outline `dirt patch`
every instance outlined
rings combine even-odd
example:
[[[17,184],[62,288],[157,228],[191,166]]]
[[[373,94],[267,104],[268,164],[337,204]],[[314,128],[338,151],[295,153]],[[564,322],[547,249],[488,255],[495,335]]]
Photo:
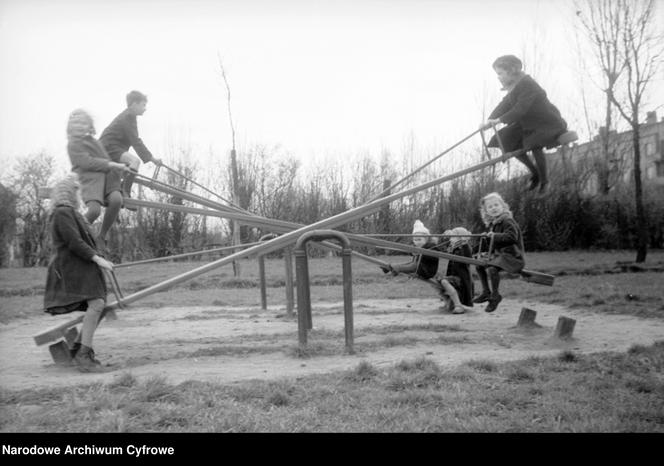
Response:
[[[600,315],[589,309],[569,309],[554,305],[505,299],[494,314],[486,314],[481,306],[464,315],[443,314],[438,309],[438,302],[427,299],[402,300],[357,300],[354,304],[354,326],[356,354],[344,354],[344,326],[343,303],[313,303],[313,331],[308,338],[313,355],[307,358],[297,357],[297,318],[287,316],[283,308],[228,307],[216,306],[152,309],[136,307],[118,312],[119,320],[102,322],[95,338],[95,348],[98,358],[108,365],[109,372],[101,374],[81,374],[74,368],[55,366],[46,345],[35,346],[32,336],[61,321],[69,320],[71,316],[37,317],[0,326],[0,387],[8,389],[67,386],[95,382],[107,383],[120,375],[130,373],[138,378],[164,376],[170,384],[193,380],[228,383],[252,379],[274,379],[284,377],[298,377],[354,368],[362,360],[379,367],[424,356],[443,366],[454,366],[470,360],[504,361],[521,359],[531,356],[550,356],[566,349],[581,353],[604,351],[624,351],[634,344],[647,345],[664,338],[664,321],[617,315]],[[568,341],[552,339],[557,320],[562,316],[576,319],[574,338]],[[519,313],[524,306],[538,311],[536,321],[541,327],[528,331],[515,328]]]

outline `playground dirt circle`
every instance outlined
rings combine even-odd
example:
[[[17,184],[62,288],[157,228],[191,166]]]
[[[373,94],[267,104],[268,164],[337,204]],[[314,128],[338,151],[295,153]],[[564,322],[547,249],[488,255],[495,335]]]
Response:
[[[255,379],[272,380],[353,369],[363,360],[377,367],[387,367],[401,361],[426,357],[445,367],[453,367],[472,360],[505,361],[556,355],[565,350],[583,353],[606,351],[624,351],[635,344],[648,345],[664,338],[664,320],[639,318],[634,316],[597,314],[590,309],[570,309],[550,304],[512,300],[505,298],[496,312],[487,315],[479,305],[473,311],[458,315],[440,312],[437,301],[429,299],[356,300],[353,305],[354,355],[344,352],[344,326],[343,303],[314,303],[312,314],[313,329],[308,337],[307,355],[298,350],[297,316],[288,315],[283,307],[260,308],[215,306],[146,308],[136,307],[118,311],[118,320],[102,322],[95,336],[94,348],[106,372],[85,375],[74,368],[56,365],[51,358],[47,345],[36,346],[32,337],[47,328],[70,319],[72,315],[52,317],[40,316],[0,325],[0,388],[12,390],[71,386],[94,382],[108,383],[129,373],[138,379],[161,377],[174,384],[192,380],[227,384]],[[553,337],[559,317],[568,317],[576,321],[572,338],[564,340]],[[537,328],[525,329],[516,326],[522,307],[535,309]]]

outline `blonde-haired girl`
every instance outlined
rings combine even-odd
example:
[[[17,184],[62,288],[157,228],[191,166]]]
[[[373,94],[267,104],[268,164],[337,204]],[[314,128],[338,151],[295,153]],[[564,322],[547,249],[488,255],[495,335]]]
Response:
[[[475,266],[482,284],[482,293],[474,299],[475,303],[488,302],[485,312],[494,312],[502,298],[499,292],[500,277],[499,272],[503,270],[513,273],[521,272],[525,265],[522,233],[511,212],[509,206],[498,193],[492,192],[483,197],[480,203],[480,213],[485,226],[489,228],[488,236],[491,240],[493,247],[486,267]]]
[[[54,315],[78,311],[85,312],[82,329],[71,351],[73,360],[81,372],[99,372],[104,370],[95,358],[92,346],[93,337],[106,302],[106,283],[101,269],[112,270],[113,264],[100,256],[88,223],[79,212],[78,190],[79,186],[77,174],[71,174],[56,184],[53,190],[50,218],[51,235],[55,254],[48,267],[44,298],[44,311]]]
[[[113,162],[99,142],[95,138],[95,129],[91,115],[85,109],[76,109],[68,116],[67,131],[68,142],[67,149],[72,167],[72,171],[78,174],[80,180],[81,194],[87,209],[85,216],[86,220],[91,224],[100,216],[102,206],[107,207],[97,241],[103,250],[105,246],[105,238],[117,217],[123,201],[120,188],[120,172],[129,170],[124,164]]]

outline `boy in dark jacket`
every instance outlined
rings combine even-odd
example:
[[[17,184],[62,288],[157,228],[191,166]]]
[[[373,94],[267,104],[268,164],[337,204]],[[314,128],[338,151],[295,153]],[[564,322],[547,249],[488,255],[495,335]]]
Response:
[[[140,165],[141,159],[144,163],[151,162],[157,165],[161,165],[162,161],[152,155],[138,135],[137,122],[137,116],[145,114],[147,102],[147,96],[138,91],[134,90],[126,95],[127,108],[117,116],[101,134],[100,141],[106,151],[114,162],[121,162],[128,166],[134,173],[129,173],[124,176],[122,187],[123,197],[130,197],[133,181]],[[131,146],[136,151],[138,157],[128,151]]]
[[[543,148],[552,148],[560,145],[557,138],[567,131],[567,124],[556,107],[548,99],[545,91],[528,75],[522,72],[522,61],[512,55],[505,55],[495,60],[493,67],[503,87],[508,93],[491,113],[487,121],[480,126],[481,129],[487,129],[500,123],[508,125],[497,132],[506,152],[518,151],[514,156],[531,171],[531,183],[529,189],[533,189],[539,185],[541,192],[545,190],[548,183],[546,162]],[[499,142],[494,134],[488,145],[490,147],[499,147]],[[528,150],[533,153],[534,163],[527,156]]]

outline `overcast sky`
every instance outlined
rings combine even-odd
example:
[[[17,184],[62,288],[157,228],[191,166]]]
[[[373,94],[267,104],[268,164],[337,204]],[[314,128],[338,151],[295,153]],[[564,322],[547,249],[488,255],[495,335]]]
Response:
[[[93,113],[99,133],[125,106],[124,97],[129,90],[137,89],[149,95],[148,111],[138,120],[141,137],[157,156],[163,155],[169,145],[187,145],[204,160],[209,152],[227,153],[231,146],[226,90],[220,72],[218,56],[222,58],[232,92],[231,106],[239,146],[275,145],[304,160],[319,157],[348,157],[364,151],[377,154],[386,149],[397,155],[411,134],[424,146],[439,151],[474,130],[482,119],[482,105],[492,108],[502,96],[490,63],[501,54],[531,55],[528,69],[572,125],[581,114],[576,89],[580,74],[573,58],[572,0],[357,0],[353,1],[255,0],[110,0],[0,0],[0,162],[5,169],[15,156],[45,150],[67,163],[65,129],[68,112],[80,106]]]

